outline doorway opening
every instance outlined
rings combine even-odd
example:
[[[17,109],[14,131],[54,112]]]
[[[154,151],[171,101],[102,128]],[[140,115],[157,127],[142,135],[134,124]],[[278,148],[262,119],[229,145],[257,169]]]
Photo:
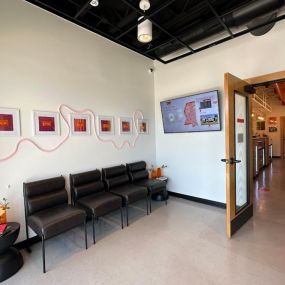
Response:
[[[267,203],[269,208],[273,199],[278,205],[278,199],[285,199],[285,190],[280,194],[281,189],[285,188],[285,176],[283,181],[282,173],[285,169],[285,71],[273,73],[243,80],[228,73],[225,74],[226,140],[226,158],[221,160],[227,164],[226,170],[227,174],[227,236],[230,238],[237,231],[254,215]],[[245,202],[241,209],[237,211],[237,203],[241,196]],[[237,96],[244,99],[237,102]],[[274,189],[274,195],[265,195],[268,193],[273,193]],[[282,206],[281,211],[285,211]],[[279,191],[279,195],[275,195]],[[267,200],[265,196],[269,196]],[[262,201],[260,197],[264,198]]]

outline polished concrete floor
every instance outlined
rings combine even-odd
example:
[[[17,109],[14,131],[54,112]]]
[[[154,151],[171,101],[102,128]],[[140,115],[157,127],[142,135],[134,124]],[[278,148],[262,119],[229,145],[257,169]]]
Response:
[[[25,263],[22,269],[14,276],[1,284],[29,285],[62,284],[122,285],[171,284],[179,285],[214,284],[244,284],[272,285],[285,284],[285,161],[276,160],[259,177],[255,184],[255,215],[230,241],[225,236],[225,210],[175,198],[171,198],[167,207],[162,203],[154,202],[154,212],[147,217],[143,208],[144,204],[135,204],[130,211],[131,218],[129,227],[121,230],[119,224],[119,212],[108,216],[98,222],[98,241],[95,245],[91,244],[91,225],[88,229],[89,243],[89,249],[84,251],[83,231],[76,229],[48,241],[46,254],[47,260],[47,273],[43,274],[41,265],[41,248],[39,243],[33,246],[33,251],[30,255],[23,251]]]

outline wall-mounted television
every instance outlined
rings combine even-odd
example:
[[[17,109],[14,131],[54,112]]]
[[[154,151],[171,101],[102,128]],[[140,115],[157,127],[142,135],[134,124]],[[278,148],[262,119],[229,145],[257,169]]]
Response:
[[[164,131],[164,133],[177,133],[192,132],[215,131],[221,131],[221,126],[219,108],[219,95],[217,90],[211,91],[168,100],[160,102],[161,108]]]

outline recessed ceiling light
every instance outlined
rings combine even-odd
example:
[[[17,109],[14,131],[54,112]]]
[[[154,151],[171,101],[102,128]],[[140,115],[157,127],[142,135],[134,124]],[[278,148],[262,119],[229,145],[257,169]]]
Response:
[[[99,0],[92,0],[90,3],[91,6],[96,7],[99,5]]]

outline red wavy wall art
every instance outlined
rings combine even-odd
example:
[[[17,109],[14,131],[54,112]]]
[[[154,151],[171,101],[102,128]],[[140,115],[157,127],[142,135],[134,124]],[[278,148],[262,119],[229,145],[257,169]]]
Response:
[[[68,120],[64,114],[62,109],[66,109],[72,112],[80,114],[89,113],[93,119],[93,123],[94,131],[96,138],[100,141],[104,143],[109,143],[113,145],[117,150],[121,150],[125,146],[132,148],[134,148],[138,139],[139,135],[138,131],[138,127],[136,123],[136,119],[141,118],[143,119],[143,114],[141,110],[136,110],[133,114],[132,118],[134,127],[136,134],[132,143],[128,140],[124,140],[121,144],[116,143],[113,139],[105,139],[100,136],[97,129],[96,118],[96,114],[91,109],[75,110],[67,105],[63,104],[59,108],[59,113],[61,118],[62,118],[68,129],[67,133],[61,141],[55,146],[51,148],[43,148],[37,143],[33,140],[29,138],[23,138],[18,141],[14,149],[11,153],[4,157],[0,158],[0,163],[8,160],[15,156],[19,149],[20,145],[26,142],[31,144],[41,151],[46,152],[53,152],[60,148],[70,137],[71,128]]]

